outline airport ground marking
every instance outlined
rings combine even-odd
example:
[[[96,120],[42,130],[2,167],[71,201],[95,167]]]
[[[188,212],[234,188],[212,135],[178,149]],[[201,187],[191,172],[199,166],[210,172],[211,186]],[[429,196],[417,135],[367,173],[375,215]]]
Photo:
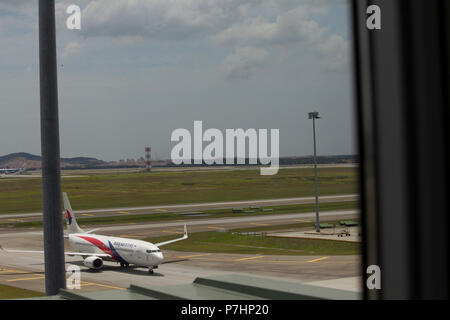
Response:
[[[28,271],[17,269],[12,269],[0,268],[0,274],[1,272],[16,273],[18,274],[23,273],[32,273],[32,272],[28,270]]]
[[[252,225],[263,226],[269,226],[269,224],[259,223],[248,223]]]
[[[166,230],[161,230],[160,232],[170,233],[175,234],[183,234],[183,232],[176,231]]]
[[[288,260],[263,260],[264,263],[270,263],[276,265],[290,265],[294,264],[299,265],[304,264],[308,264],[308,261]],[[219,262],[224,262],[224,263],[236,261],[238,260],[221,259],[219,258],[205,257],[199,257],[194,260],[208,261]],[[338,261],[336,262],[322,262],[326,264],[341,265],[348,265],[353,263],[351,262]]]
[[[82,281],[81,284],[83,286],[96,286],[103,287],[107,288],[120,290],[124,290],[124,288],[109,285],[97,283],[92,282]],[[15,279],[5,280],[8,282],[26,281],[31,280],[36,280],[45,279],[45,276],[41,275],[41,276],[32,277]],[[7,270],[10,271],[15,271],[13,270]]]
[[[183,259],[187,258],[202,257],[212,255],[212,253],[208,253],[206,254],[198,254],[194,255],[182,256],[178,257]]]
[[[209,226],[206,228],[215,229],[219,229],[217,230],[225,229],[223,227]]]
[[[163,212],[167,212],[167,210],[165,209],[155,209],[155,211]]]
[[[295,219],[292,221],[301,222],[310,223],[313,221],[307,220],[299,219]]]
[[[233,261],[243,261],[257,259],[265,257],[263,256],[255,256],[254,257],[250,257],[244,258],[236,259]]]
[[[6,269],[2,270],[0,268],[0,275],[7,274],[18,274],[23,273],[23,271],[15,270],[10,270]]]
[[[307,264],[308,262],[309,261],[289,260],[264,260],[264,263],[283,264],[290,264],[290,265],[294,263],[297,265],[302,264]],[[203,257],[199,257],[195,260],[211,261],[218,262],[224,262],[224,263],[236,261],[237,260],[232,260],[225,258]],[[335,261],[331,262],[323,262],[325,263],[332,264],[347,265],[355,262],[353,261]],[[181,257],[173,257],[176,258],[183,258]],[[297,257],[302,257],[300,256],[294,256]],[[249,259],[245,258],[243,258],[247,260]],[[252,259],[255,257],[251,257]]]
[[[319,261],[324,260],[329,258],[327,257],[321,257],[323,258],[319,258],[307,261],[308,262],[310,263]]]
[[[43,275],[35,277],[22,278],[16,279],[11,279],[5,281],[10,282],[25,281],[32,280],[45,279],[45,276],[41,276]]]
[[[90,216],[91,217],[95,215],[91,214],[81,214],[84,216]]]
[[[130,214],[130,212],[124,211],[119,211],[120,214]]]
[[[96,286],[108,288],[113,289],[121,290],[125,290],[125,288],[124,288],[108,285],[96,283],[93,282],[81,281],[81,286]]]

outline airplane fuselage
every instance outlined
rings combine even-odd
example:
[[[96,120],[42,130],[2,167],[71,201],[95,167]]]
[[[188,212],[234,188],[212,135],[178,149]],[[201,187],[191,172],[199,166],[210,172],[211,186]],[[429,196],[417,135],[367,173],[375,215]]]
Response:
[[[0,168],[0,174],[6,175],[8,174],[23,173],[21,172],[25,171],[25,165],[20,168],[9,169],[7,168]]]
[[[0,174],[12,174],[20,172],[20,169],[0,169]]]
[[[126,265],[133,264],[139,266],[153,268],[161,264],[164,258],[159,248],[151,243],[140,240],[114,237],[92,234],[69,234],[69,242],[74,249],[80,252],[96,254],[108,254],[113,258],[109,259],[102,258],[105,260],[114,261]]]

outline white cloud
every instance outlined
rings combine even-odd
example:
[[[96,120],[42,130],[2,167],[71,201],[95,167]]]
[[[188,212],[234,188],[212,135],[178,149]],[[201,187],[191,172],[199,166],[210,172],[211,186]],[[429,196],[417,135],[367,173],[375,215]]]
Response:
[[[324,4],[330,0],[302,0],[300,6],[298,0],[190,0],[91,0],[82,7],[82,17],[83,23],[82,34],[87,37],[134,37],[138,36],[153,39],[183,39],[187,36],[194,35],[214,35],[224,32],[219,38],[232,36],[232,30],[241,30],[254,19],[253,23],[247,27],[262,28],[267,27],[273,29],[273,36],[279,40],[294,24],[295,37],[309,37],[308,32],[316,32],[317,24],[311,20],[307,20],[308,15],[326,12],[327,8]],[[264,24],[263,17],[268,15],[272,16],[289,8],[294,9],[278,16],[276,22]],[[247,32],[257,32],[248,28]],[[62,0],[65,7],[67,0]],[[57,7],[63,5],[58,2]],[[259,13],[262,17],[257,17]]]
[[[262,16],[247,19],[242,22],[235,24],[209,38],[214,45],[234,48],[239,47],[253,47],[253,52],[258,48],[270,49],[273,57],[268,57],[267,50],[264,59],[266,64],[273,63],[277,56],[287,57],[285,64],[291,63],[306,53],[314,57],[323,71],[332,72],[345,71],[348,64],[349,42],[339,35],[335,34],[327,35],[327,30],[319,25],[312,17],[313,14],[326,14],[326,7],[315,7],[308,5],[300,5],[290,10],[280,13],[272,19]],[[253,73],[257,66],[252,66],[252,60],[248,58],[249,53],[243,52],[238,52],[234,55],[226,58],[222,66],[222,70],[227,70],[226,75],[234,77],[247,78]],[[248,60],[249,69],[233,67],[240,64],[236,61],[243,63]]]
[[[209,44],[218,47],[224,47],[235,50],[235,54],[222,63],[222,69],[241,54],[245,54],[237,48],[261,48],[266,53],[265,64],[274,63],[277,56],[289,56],[293,59],[305,54],[314,55],[316,60],[326,71],[340,71],[348,59],[348,40],[331,32],[317,22],[316,16],[328,14],[328,4],[334,0],[168,0],[79,0],[78,3],[82,9],[82,31],[69,31],[65,28],[66,8],[73,2],[69,0],[58,0],[56,4],[58,39],[59,43],[68,43],[62,51],[62,59],[68,59],[81,52],[84,46],[90,46],[89,38],[98,37],[105,37],[120,46],[131,47],[138,41],[189,41],[194,37],[203,40],[210,40]],[[0,5],[20,8],[23,12],[24,6],[30,8],[28,0],[14,2],[14,7],[8,0],[0,0]],[[20,19],[14,26],[8,22],[8,29],[10,33],[19,26]],[[20,27],[33,30],[37,22],[34,18],[33,25]],[[0,22],[0,31],[5,27],[6,19]],[[253,73],[243,71],[243,75]],[[38,6],[34,4],[34,12]],[[232,75],[237,72],[227,72]],[[12,21],[18,17],[11,17]]]
[[[315,57],[322,70],[330,72],[336,72],[343,71],[347,65],[349,50],[349,42],[342,37],[336,34],[327,35],[327,30],[319,25],[312,17],[313,14],[324,14],[327,12],[326,7],[316,7],[308,5],[301,5],[289,10],[281,13],[271,19],[263,16],[259,16],[254,18],[249,18],[242,22],[234,24],[215,35],[210,37],[211,42],[218,46],[230,47],[234,48],[239,47],[270,48],[273,56],[280,56],[291,57],[291,61],[297,59],[301,56],[306,53]],[[270,63],[270,59],[266,56],[266,63]],[[232,58],[237,59],[235,54]],[[243,74],[248,73],[243,70]],[[226,65],[229,61],[223,63]]]
[[[77,42],[69,42],[64,48],[62,52],[62,59],[65,60],[69,59],[74,56],[78,54],[82,51],[83,47],[83,45]]]
[[[349,42],[338,35],[332,35],[324,42],[319,44],[318,48],[317,48],[319,55],[322,59],[323,63],[322,65],[324,70],[331,71],[341,71],[346,70],[348,65],[349,59],[350,50],[349,46]]]
[[[236,50],[236,54],[227,58],[222,65],[222,70],[246,52],[237,48],[262,48],[266,54],[265,60],[269,60],[268,49],[275,54],[290,52],[297,55],[299,49],[317,56],[317,61],[322,64],[327,71],[339,71],[347,59],[346,40],[335,34],[327,35],[327,30],[316,21],[315,16],[327,14],[330,0],[246,0],[95,0],[82,2],[82,29],[80,33],[84,38],[101,37],[113,38],[115,43],[124,45],[136,43],[136,40],[153,41],[185,41],[194,37],[209,39],[214,46],[227,47]],[[65,17],[65,8],[69,0],[61,0],[57,6],[58,16]],[[252,72],[243,70],[238,77],[247,78]],[[239,72],[225,72],[230,76],[237,76]]]
[[[292,43],[311,43],[319,41],[325,31],[315,21],[310,18],[311,9],[307,6],[300,6],[294,9],[278,15],[274,21],[270,22],[268,18],[261,16],[254,18],[248,19],[243,23],[233,25],[221,32],[211,38],[213,42],[218,45],[228,46],[243,45],[280,45]]]
[[[143,37],[165,39],[181,39],[189,34],[220,29],[240,18],[242,13],[240,9],[242,5],[239,0],[222,0],[218,1],[204,0],[155,0],[151,1],[145,0],[93,0],[82,11],[84,26],[81,32],[86,36],[109,36],[118,37],[139,35]]]
[[[268,56],[268,52],[264,49],[252,47],[247,47],[243,48],[238,48],[234,55],[228,56],[224,61],[221,66],[221,71],[225,73],[228,78],[233,79],[246,79],[250,78],[257,69],[263,66]]]

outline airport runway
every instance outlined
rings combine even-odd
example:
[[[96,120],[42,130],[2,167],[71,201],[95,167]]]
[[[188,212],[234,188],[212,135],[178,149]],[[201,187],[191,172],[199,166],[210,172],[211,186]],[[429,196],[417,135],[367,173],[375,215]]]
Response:
[[[79,257],[66,257],[66,263],[79,265],[82,271],[82,291],[95,291],[128,288],[131,283],[149,286],[163,286],[175,284],[190,283],[197,277],[233,273],[247,274],[274,278],[279,280],[293,282],[315,282],[326,283],[326,286],[342,286],[342,280],[350,290],[358,291],[361,271],[360,256],[299,256],[222,254],[191,252],[177,252],[163,250],[166,262],[150,276],[145,268],[132,268],[123,270],[115,263],[105,262],[105,268],[98,272],[91,271],[84,267]],[[188,225],[189,232],[211,231],[230,228],[248,228],[273,224],[281,224],[305,222],[312,222],[315,213],[297,213],[259,216],[193,220],[121,225],[106,226],[98,233],[139,239],[151,236],[171,235],[178,237],[184,223]],[[44,292],[44,269],[43,256],[39,254],[16,254],[0,251],[0,283]],[[0,243],[4,248],[17,249],[43,250],[42,231],[36,229],[25,231],[0,231]],[[350,219],[358,216],[358,210],[321,212],[322,221],[333,219]],[[66,249],[70,251],[70,246],[66,243]]]
[[[228,166],[217,166],[185,167],[153,167],[151,172],[172,172],[201,171],[228,171],[251,170],[260,170],[260,168],[265,166],[250,165],[232,166],[226,165]],[[66,169],[61,170],[61,174],[62,178],[81,177],[94,174],[108,174],[131,173],[143,172],[146,168],[103,168],[101,169]],[[0,178],[12,179],[17,178],[27,178],[31,179],[36,178],[42,178],[41,170],[35,170],[20,174],[0,175]],[[339,164],[318,164],[318,168],[357,168],[359,164],[346,163],[348,164],[343,163]],[[280,165],[280,169],[302,169],[313,168],[313,164],[299,164],[295,165]]]
[[[137,214],[148,214],[170,212],[195,212],[203,210],[220,209],[229,209],[237,207],[262,206],[276,206],[283,205],[310,204],[315,202],[315,197],[300,197],[298,198],[290,198],[242,201],[215,202],[207,203],[183,204],[156,206],[117,208],[96,209],[86,210],[74,210],[75,214],[80,218],[95,217],[119,216]],[[42,212],[35,213],[0,214],[0,223],[38,221],[42,219]],[[359,195],[335,195],[333,196],[322,196],[318,199],[321,203],[359,201]],[[76,203],[72,203],[72,207],[76,209]]]
[[[269,214],[265,215],[232,217],[222,218],[213,218],[176,220],[172,220],[165,222],[141,223],[131,223],[116,225],[96,225],[92,228],[101,228],[99,234],[118,235],[124,237],[128,236],[137,238],[154,237],[162,235],[175,234],[173,235],[182,234],[182,228],[186,223],[189,232],[210,231],[231,228],[240,228],[305,222],[309,222],[313,223],[315,216],[315,212],[307,213]],[[36,228],[29,228],[22,230],[16,230],[13,228],[9,230],[2,230],[0,233],[0,244],[6,247],[12,248],[10,243],[18,250],[20,243],[20,239],[26,239],[40,235],[43,230]],[[358,217],[359,210],[343,210],[341,211],[325,211],[320,213],[321,221],[341,219],[349,219]],[[36,242],[31,244],[33,246],[40,244]]]

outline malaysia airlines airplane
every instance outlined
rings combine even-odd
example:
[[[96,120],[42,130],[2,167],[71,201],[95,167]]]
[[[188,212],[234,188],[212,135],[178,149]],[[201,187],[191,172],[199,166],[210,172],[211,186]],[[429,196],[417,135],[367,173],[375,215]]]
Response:
[[[24,163],[21,168],[10,169],[4,168],[0,169],[0,174],[9,174],[20,173],[24,171],[25,171],[25,166],[26,164]]]
[[[141,267],[148,267],[150,275],[163,262],[164,258],[162,253],[160,247],[168,244],[187,239],[188,237],[186,225],[184,225],[184,237],[160,243],[154,244],[140,240],[123,238],[93,234],[91,233],[100,229],[94,229],[87,232],[83,231],[78,225],[70,204],[67,194],[63,193],[65,213],[65,217],[67,222],[67,234],[63,237],[68,238],[69,242],[76,252],[65,252],[65,255],[72,256],[81,256],[84,260],[84,265],[93,270],[97,270],[103,268],[103,261],[111,261],[119,263],[122,268],[127,267],[131,264]],[[2,249],[7,252],[24,253],[45,253],[42,251],[34,251],[12,250]]]

